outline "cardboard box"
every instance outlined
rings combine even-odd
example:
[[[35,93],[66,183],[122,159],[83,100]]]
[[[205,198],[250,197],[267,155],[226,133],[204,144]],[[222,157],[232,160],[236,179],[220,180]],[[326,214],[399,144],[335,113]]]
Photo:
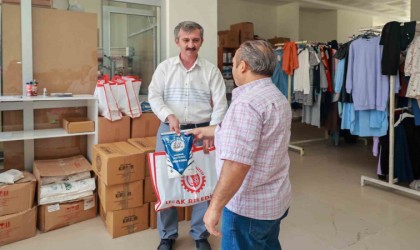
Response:
[[[91,132],[95,131],[95,127],[94,122],[89,120],[85,117],[68,117],[63,119],[63,128],[69,133],[76,133]]]
[[[155,202],[151,202],[150,205],[150,228],[153,229],[157,228],[157,213],[155,210]],[[183,207],[176,207],[178,214],[178,221],[182,221],[185,220],[185,208]]]
[[[239,36],[236,35],[236,33],[230,30],[226,30],[222,31],[219,31],[218,34],[219,42],[219,46],[225,48],[235,48],[239,47],[240,43],[239,42]]]
[[[130,208],[138,207],[143,205],[143,181],[138,181],[109,186],[106,186],[99,178],[98,187],[98,192],[101,204],[101,205],[106,212]]]
[[[98,117],[98,144],[105,143],[109,143],[123,141],[127,141],[130,137],[131,132],[130,130],[131,122],[131,118],[128,116],[123,116],[122,119],[115,121],[111,121],[103,117]]]
[[[239,44],[239,45],[246,41],[250,40],[254,40],[254,27],[253,23],[249,22],[243,22],[241,23],[233,24],[230,26],[230,30],[234,33],[237,38],[238,36]]]
[[[157,199],[154,188],[151,178],[152,177],[145,177],[144,184],[144,203],[153,202],[157,201]]]
[[[5,141],[4,143],[3,141],[4,153],[4,163],[3,161],[4,169],[2,170],[16,169],[22,171],[24,171],[25,167],[24,166],[24,142],[22,141]]]
[[[156,148],[156,136],[152,136],[150,137],[138,138],[134,138],[128,139],[128,142],[134,146],[142,151],[142,152],[147,153],[154,152]]]
[[[36,236],[36,228],[37,208],[36,206],[32,207],[32,208],[19,213],[2,216],[0,218],[0,246],[2,246],[14,242]]]
[[[177,207],[178,213],[178,221],[184,221],[185,219],[185,207]]]
[[[87,156],[87,135],[82,135],[80,136],[71,136],[56,138],[52,138],[40,139],[34,140],[35,160],[43,160],[52,159],[65,158],[80,155]]]
[[[192,213],[193,206],[188,206],[186,207],[185,208],[185,220],[189,221],[190,219],[191,221]]]
[[[105,212],[102,206],[100,206],[100,215],[105,224],[106,227],[112,238],[115,238],[123,236],[147,229],[149,228],[149,205],[144,205],[139,207],[115,211]]]
[[[4,185],[0,186],[0,216],[18,213],[32,208],[34,203],[35,194],[36,186],[36,181],[35,176],[28,172],[23,171],[24,178],[18,181],[14,184],[8,185]]]
[[[151,202],[150,204],[150,208],[149,212],[150,212],[149,218],[150,222],[149,225],[150,223],[150,228],[153,229],[157,228],[157,212],[155,210],[155,202]]]
[[[266,40],[274,46],[276,44],[281,43],[285,43],[290,41],[290,38],[278,37],[273,37],[275,38],[268,39]]]
[[[87,171],[92,171],[92,167],[85,157],[81,155],[76,156],[72,157],[58,159],[48,160],[35,160],[33,166],[33,172],[38,182],[38,193],[39,195],[41,186],[41,181],[40,181],[42,177],[53,176],[65,176]],[[38,204],[40,203],[40,198],[38,194]]]
[[[128,142],[137,148],[140,149],[141,152],[145,154],[145,177],[151,176],[150,175],[150,171],[148,159],[147,154],[151,152],[154,152],[156,148],[156,136],[151,136],[153,137],[136,138],[128,139]]]
[[[50,7],[51,9],[53,2],[52,4],[53,0],[32,0],[32,4],[33,6],[44,7]],[[20,4],[20,0],[1,0],[0,3],[7,3],[16,4]]]
[[[94,171],[107,186],[142,180],[144,179],[145,169],[145,155],[127,142],[117,142],[115,143],[93,145],[93,162],[92,162]]]
[[[97,203],[96,194],[75,201],[62,203],[43,205],[39,206],[38,217],[38,227],[41,232],[46,232],[63,227],[70,225],[96,217],[97,211]]]
[[[160,121],[154,113],[144,113],[138,118],[136,118],[132,119],[131,128],[131,138],[137,138],[155,136],[157,135],[157,132],[160,125]]]

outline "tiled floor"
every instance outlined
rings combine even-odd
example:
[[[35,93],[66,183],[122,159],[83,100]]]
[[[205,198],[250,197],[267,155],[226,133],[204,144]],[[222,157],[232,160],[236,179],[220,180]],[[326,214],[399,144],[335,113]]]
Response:
[[[304,144],[305,156],[290,151],[291,163],[291,177],[293,189],[293,202],[289,214],[282,225],[280,237],[283,249],[300,250],[350,249],[355,250],[364,249],[377,250],[398,249],[420,249],[420,200],[401,195],[397,193],[368,185],[364,187],[360,187],[360,175],[375,177],[376,167],[376,159],[371,156],[371,147],[359,143],[351,145],[346,144],[342,141],[338,147],[334,146],[328,140],[314,143]],[[155,249],[159,241],[157,230],[148,230],[112,240],[105,229],[101,220],[98,218],[40,235],[33,238],[8,245],[1,248],[2,250],[29,249],[58,249],[63,250],[72,249],[99,249],[103,250],[130,249]],[[323,136],[323,131],[298,124],[293,128],[293,140],[300,140]],[[180,225],[180,236],[174,248],[182,250],[195,249],[194,242],[188,237],[189,223],[184,221]],[[210,241],[214,249],[219,249],[219,242],[217,238],[211,237]]]

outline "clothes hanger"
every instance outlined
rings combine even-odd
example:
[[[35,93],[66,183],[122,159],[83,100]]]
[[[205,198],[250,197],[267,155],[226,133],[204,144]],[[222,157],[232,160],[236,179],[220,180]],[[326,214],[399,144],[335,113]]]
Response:
[[[394,123],[394,127],[396,127],[406,118],[414,118],[414,115],[411,114],[407,112],[403,113],[402,113],[397,121],[397,122]]]

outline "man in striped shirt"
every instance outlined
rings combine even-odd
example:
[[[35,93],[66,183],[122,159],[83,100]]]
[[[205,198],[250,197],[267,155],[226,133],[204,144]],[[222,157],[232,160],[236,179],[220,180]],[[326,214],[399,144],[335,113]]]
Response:
[[[227,109],[226,90],[223,78],[218,68],[208,61],[198,56],[198,52],[203,42],[203,28],[195,22],[185,21],[177,25],[174,30],[175,41],[180,50],[180,55],[170,58],[159,64],[154,73],[149,89],[148,98],[153,111],[161,121],[157,136],[156,151],[165,151],[161,138],[161,133],[175,131],[178,135],[181,130],[218,124],[222,121]],[[158,212],[158,228],[161,240],[158,250],[170,250],[175,240],[178,236],[178,219],[176,207]],[[211,249],[207,240],[209,234],[204,225],[203,218],[209,203],[205,202],[194,205],[192,214],[190,235],[196,242],[196,248],[205,250]],[[213,144],[213,139],[206,139],[202,141],[205,153]]]
[[[272,82],[270,78],[277,62],[271,45],[264,41],[247,41],[241,45],[237,51],[233,60],[233,75],[235,82],[238,86],[232,93],[232,102],[221,124],[202,128],[196,128],[189,132],[199,139],[215,137],[216,155],[216,168],[219,179],[208,209],[204,217],[204,222],[209,233],[218,236],[222,236],[221,243],[222,249],[281,249],[279,240],[280,222],[287,215],[291,200],[291,187],[289,179],[289,165],[288,146],[290,137],[291,117],[291,110],[288,101]],[[221,233],[215,228],[222,216],[222,223]]]

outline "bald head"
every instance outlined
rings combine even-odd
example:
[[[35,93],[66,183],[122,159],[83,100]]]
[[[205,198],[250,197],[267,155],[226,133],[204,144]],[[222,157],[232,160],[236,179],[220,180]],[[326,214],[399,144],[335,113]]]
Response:
[[[265,41],[261,40],[254,40],[248,41],[242,43],[235,56],[237,65],[240,61],[244,61],[248,65],[251,72],[258,75],[266,76],[271,77],[273,73],[276,66],[276,58],[271,44]]]

